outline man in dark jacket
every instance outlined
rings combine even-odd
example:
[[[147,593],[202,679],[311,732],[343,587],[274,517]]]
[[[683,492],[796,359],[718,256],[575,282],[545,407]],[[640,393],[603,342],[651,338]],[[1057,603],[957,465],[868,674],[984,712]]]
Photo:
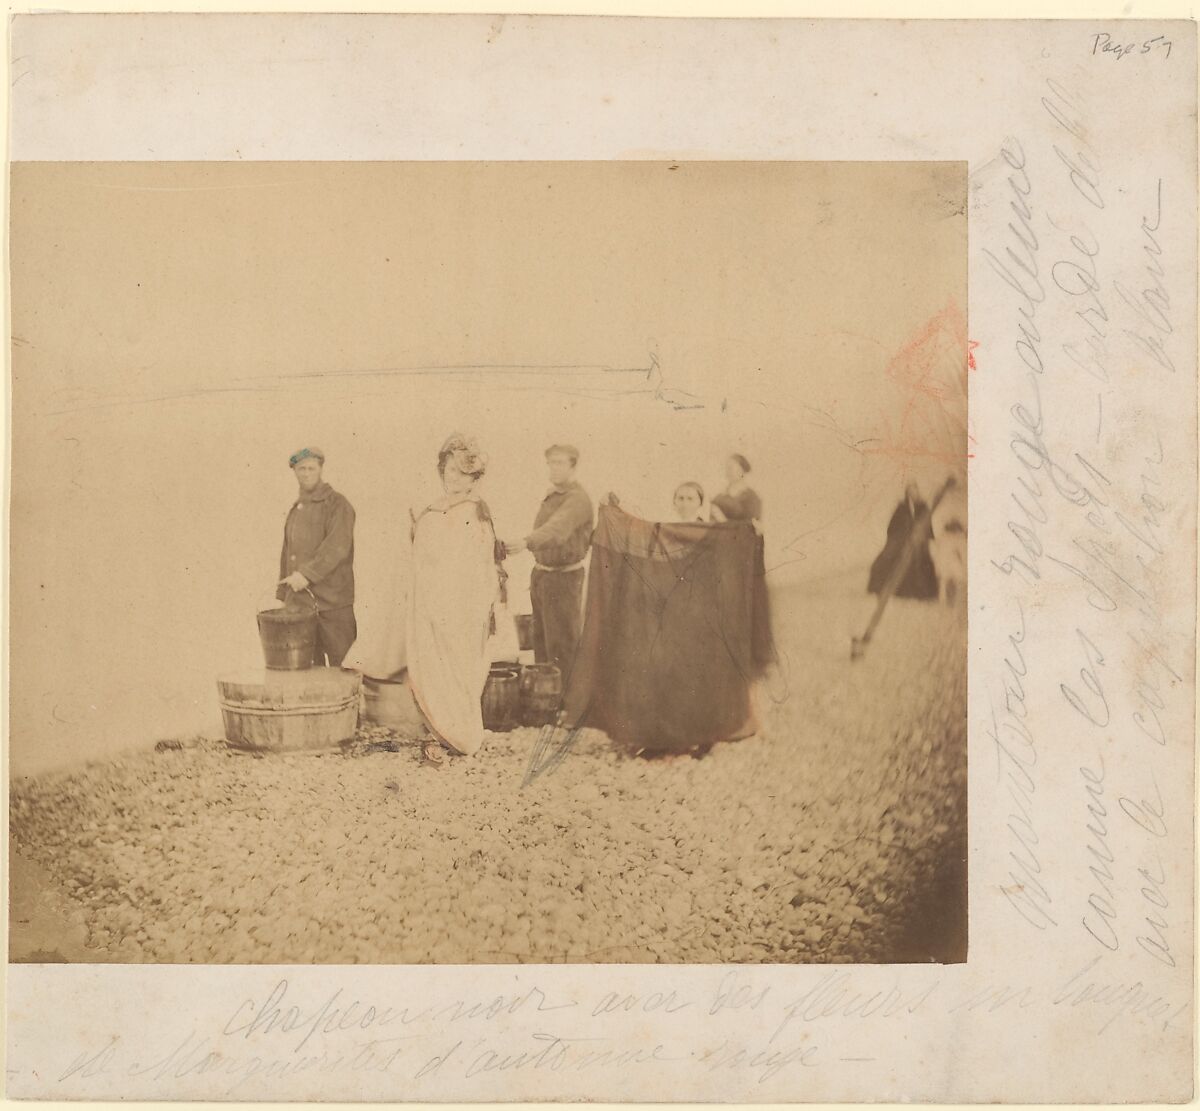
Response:
[[[281,578],[277,596],[287,602],[295,593],[305,595],[295,601],[305,603],[309,592],[317,604],[318,630],[313,662],[315,666],[339,666],[358,636],[354,612],[353,537],[355,514],[350,502],[321,479],[325,456],[318,448],[301,448],[289,461],[298,482],[299,494],[286,519],[281,561]]]
[[[504,544],[509,553],[528,548],[535,560],[530,586],[533,615],[533,633],[535,660],[553,664],[559,668],[565,688],[581,633],[583,592],[586,559],[594,526],[593,506],[588,495],[574,477],[579,452],[573,446],[556,444],[546,449],[545,456],[551,485],[536,515],[533,530],[522,540]]]

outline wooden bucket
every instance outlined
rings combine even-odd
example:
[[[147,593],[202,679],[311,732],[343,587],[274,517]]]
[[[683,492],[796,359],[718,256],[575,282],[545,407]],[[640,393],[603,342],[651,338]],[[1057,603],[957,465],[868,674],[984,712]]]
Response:
[[[403,735],[414,734],[422,728],[423,720],[407,679],[407,672],[402,672],[399,676],[384,680],[368,677],[363,677],[361,717],[365,723],[389,728]]]
[[[307,591],[307,603],[301,603],[296,592],[289,593],[286,605],[260,610],[256,616],[266,668],[278,670],[304,670],[312,667],[316,645],[318,618],[316,601],[311,592]]]
[[[357,727],[361,678],[358,673],[337,668],[314,668],[302,671],[250,671],[218,678],[218,689],[226,739],[231,747],[256,752],[293,752],[328,750],[353,739]]]
[[[490,670],[481,699],[482,719],[485,730],[496,732],[509,732],[518,724],[521,714],[520,681],[520,667],[504,664],[494,664]]]
[[[549,664],[531,664],[522,668],[520,679],[521,719],[526,726],[539,726],[553,723],[556,719],[562,698],[562,681],[559,667]]]

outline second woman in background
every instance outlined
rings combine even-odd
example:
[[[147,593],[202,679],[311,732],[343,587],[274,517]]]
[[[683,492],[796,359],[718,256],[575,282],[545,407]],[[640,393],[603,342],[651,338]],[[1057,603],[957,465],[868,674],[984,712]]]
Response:
[[[747,483],[746,476],[751,470],[750,462],[742,454],[732,454],[726,461],[726,471],[727,485],[725,491],[713,497],[711,504],[711,518],[715,522],[745,520],[760,522],[763,509],[761,498]]]

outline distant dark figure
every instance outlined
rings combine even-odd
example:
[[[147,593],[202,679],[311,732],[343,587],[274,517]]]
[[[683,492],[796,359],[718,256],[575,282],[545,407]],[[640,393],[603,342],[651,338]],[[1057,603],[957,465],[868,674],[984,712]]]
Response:
[[[868,593],[879,595],[896,569],[915,530],[915,547],[907,569],[893,591],[894,596],[927,600],[939,598],[938,581],[930,551],[930,544],[934,536],[929,506],[920,497],[919,490],[915,482],[909,482],[906,488],[904,500],[898,505],[889,522],[885,546],[871,566],[868,584]]]
[[[746,475],[752,470],[749,461],[741,454],[733,454],[726,461],[726,475],[728,484],[725,490],[711,499],[711,519],[716,522],[747,520],[757,522],[761,521],[763,510],[761,498],[746,482]]]

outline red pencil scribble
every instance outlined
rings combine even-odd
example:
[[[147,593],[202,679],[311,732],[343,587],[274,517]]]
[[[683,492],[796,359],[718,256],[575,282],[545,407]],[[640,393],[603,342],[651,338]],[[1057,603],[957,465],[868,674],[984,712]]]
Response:
[[[978,343],[967,338],[965,316],[953,298],[902,347],[884,369],[885,375],[902,396],[898,420],[894,402],[882,413],[875,442],[863,450],[869,454],[881,454],[900,460],[923,460],[961,467],[965,459],[973,456],[967,452],[967,368],[976,366],[973,352]]]
[[[968,340],[967,362],[970,370],[977,370],[977,364],[973,352],[979,345],[979,341]]]

